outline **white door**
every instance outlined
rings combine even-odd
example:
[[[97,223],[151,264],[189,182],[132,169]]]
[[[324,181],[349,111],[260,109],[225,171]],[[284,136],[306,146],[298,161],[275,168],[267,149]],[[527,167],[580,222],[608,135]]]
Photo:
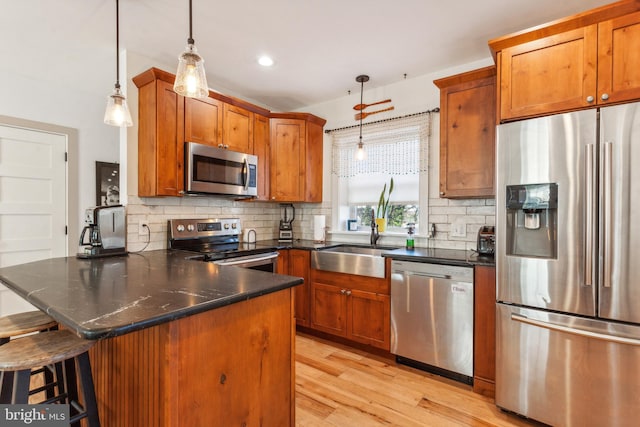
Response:
[[[67,215],[67,168],[65,156],[67,149],[67,136],[53,133],[10,126],[0,125],[0,267],[14,265],[42,259],[67,255],[66,219]],[[0,316],[32,309],[30,305],[3,286],[0,289]]]

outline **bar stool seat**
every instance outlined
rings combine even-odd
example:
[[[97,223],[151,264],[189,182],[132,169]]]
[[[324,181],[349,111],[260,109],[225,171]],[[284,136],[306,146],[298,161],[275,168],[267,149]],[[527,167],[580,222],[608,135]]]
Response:
[[[44,366],[61,363],[65,367],[64,384],[59,390],[59,394],[46,403],[65,402],[70,398],[71,420],[72,424],[86,417],[91,427],[100,426],[88,351],[96,342],[80,338],[68,330],[54,330],[26,336],[12,340],[7,344],[0,346],[0,372],[15,371],[15,379],[11,401],[14,404],[27,404],[29,395],[29,383],[31,370]],[[77,401],[76,372],[78,372],[83,398],[83,405]],[[75,365],[70,363],[75,359]]]
[[[13,337],[39,331],[50,329],[57,326],[57,322],[52,318],[40,310],[14,314],[6,316],[0,317],[0,344],[1,344]]]

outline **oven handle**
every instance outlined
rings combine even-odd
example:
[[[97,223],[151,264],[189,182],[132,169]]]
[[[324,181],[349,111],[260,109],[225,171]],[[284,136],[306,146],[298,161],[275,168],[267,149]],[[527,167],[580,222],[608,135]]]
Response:
[[[268,261],[278,257],[278,252],[273,252],[265,255],[253,256],[248,256],[233,258],[226,260],[217,260],[212,262],[218,265],[227,265],[225,266],[233,265],[249,263],[249,262],[253,264],[258,263],[264,261]]]

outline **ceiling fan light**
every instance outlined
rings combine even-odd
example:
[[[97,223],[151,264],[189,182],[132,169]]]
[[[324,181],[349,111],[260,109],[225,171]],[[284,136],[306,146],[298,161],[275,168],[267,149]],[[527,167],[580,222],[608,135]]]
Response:
[[[198,53],[193,43],[188,43],[186,50],[179,57],[178,68],[174,84],[174,91],[182,96],[194,98],[204,98],[208,97],[209,91],[204,68],[204,61]]]
[[[104,123],[113,126],[132,126],[132,120],[125,96],[122,93],[120,88],[117,84],[113,93],[108,97],[107,106],[104,117]]]

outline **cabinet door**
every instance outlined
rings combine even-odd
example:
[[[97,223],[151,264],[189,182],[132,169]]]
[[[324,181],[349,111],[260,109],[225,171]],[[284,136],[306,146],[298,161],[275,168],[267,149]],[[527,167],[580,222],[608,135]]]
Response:
[[[323,158],[323,126],[316,123],[306,122],[306,171],[304,174],[305,182],[304,201],[309,202],[322,202]]]
[[[541,115],[595,105],[596,86],[597,36],[598,29],[596,24],[504,49],[500,54],[500,120],[507,120],[521,117]]]
[[[285,249],[283,250],[279,250],[278,253],[276,272],[278,274],[289,275],[289,254],[290,250]]]
[[[138,166],[138,195],[142,197],[157,196],[178,196],[184,187],[183,177],[184,147],[182,139],[182,121],[183,117],[182,98],[173,91],[173,85],[165,81],[157,80],[155,85],[149,85],[140,89],[140,114]]]
[[[258,156],[258,189],[257,200],[270,200],[270,178],[269,174],[270,170],[269,163],[270,163],[269,118],[254,113],[253,153]]]
[[[390,297],[387,295],[383,295],[357,290],[348,290],[348,308],[347,329],[349,332],[348,338],[386,350],[390,350]]]
[[[638,56],[640,49],[640,11],[618,18],[600,23],[598,27],[598,103],[603,104],[640,99],[640,63]]]
[[[311,327],[317,330],[344,337],[347,335],[346,322],[346,289],[339,287],[315,282],[311,284]]]
[[[185,98],[185,120],[184,131],[185,133],[184,140],[190,142],[195,142],[214,146],[218,146],[221,142],[222,108],[222,102],[212,98],[206,98],[202,99],[194,98]]]
[[[495,153],[495,92],[495,69],[492,68],[492,76],[465,82],[442,88],[441,92],[440,161],[440,196],[449,198],[462,197],[491,197],[495,195],[494,187]]]
[[[295,297],[295,316],[297,324],[303,326],[310,326],[310,282],[309,278],[310,268],[310,253],[306,250],[291,249],[289,252],[289,270],[288,274],[292,276],[301,277],[304,279],[304,284],[294,287]]]
[[[304,201],[304,183],[306,168],[306,159],[305,142],[306,124],[304,120],[294,119],[270,119],[271,137],[270,188],[271,200],[280,201]]]
[[[495,389],[496,325],[496,272],[495,267],[481,266],[476,266],[474,270],[474,373],[474,391],[492,397],[495,393]]]
[[[227,149],[244,153],[254,153],[253,126],[253,113],[245,109],[228,104],[224,104],[224,111],[223,126],[224,130],[222,143]]]

